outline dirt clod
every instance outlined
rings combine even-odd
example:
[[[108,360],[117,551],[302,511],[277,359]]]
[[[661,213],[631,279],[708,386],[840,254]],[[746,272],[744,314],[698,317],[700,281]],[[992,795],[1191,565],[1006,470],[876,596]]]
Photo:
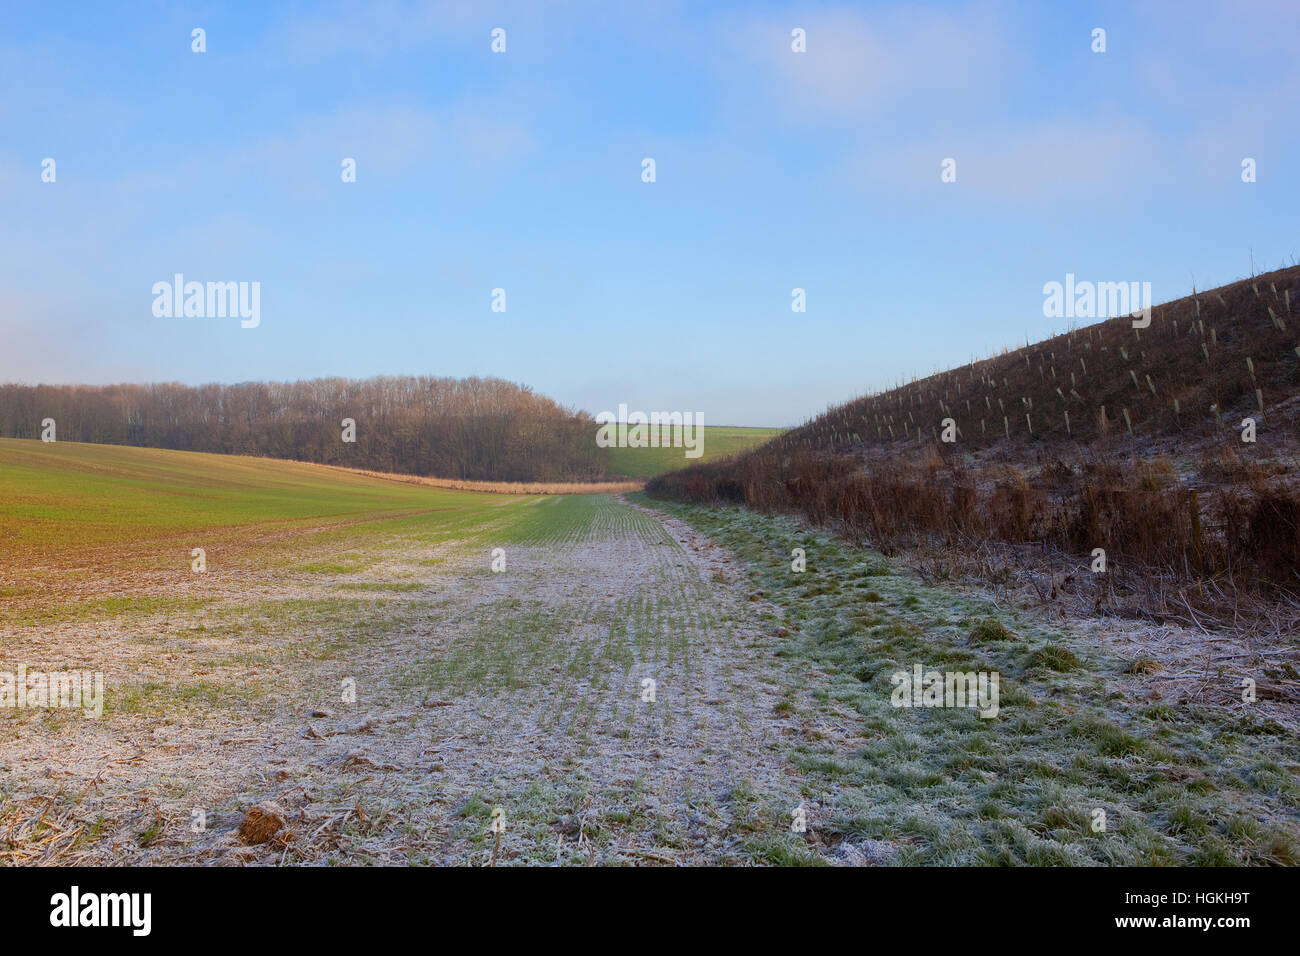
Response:
[[[287,823],[283,810],[275,802],[265,801],[249,809],[238,830],[239,839],[246,845],[259,845],[273,838]]]

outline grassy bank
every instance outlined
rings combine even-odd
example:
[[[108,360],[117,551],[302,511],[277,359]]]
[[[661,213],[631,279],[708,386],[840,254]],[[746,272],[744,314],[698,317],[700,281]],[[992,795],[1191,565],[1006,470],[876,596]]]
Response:
[[[735,509],[655,503],[736,552],[748,569],[754,600],[771,601],[778,610],[771,622],[783,639],[774,652],[802,663],[803,683],[789,688],[784,705],[809,725],[850,722],[862,739],[845,744],[811,733],[796,743],[791,757],[805,776],[804,793],[827,809],[819,823],[829,838],[902,843],[897,862],[921,864],[1293,864],[1297,862],[1300,809],[1295,734],[1278,720],[1291,710],[1281,701],[1241,702],[1241,678],[1271,679],[1249,658],[1208,663],[1191,675],[1152,657],[1117,655],[1100,622],[1054,624],[971,591],[928,586],[892,560],[784,518]],[[918,664],[941,671],[999,671],[1000,714],[990,721],[962,709],[892,707],[892,675]],[[791,836],[770,849],[776,858],[798,858],[801,842]],[[1195,695],[1172,693],[1189,675],[1203,684]],[[806,549],[807,571],[791,572],[793,548]],[[1105,815],[1105,830],[1093,830],[1100,809]]]

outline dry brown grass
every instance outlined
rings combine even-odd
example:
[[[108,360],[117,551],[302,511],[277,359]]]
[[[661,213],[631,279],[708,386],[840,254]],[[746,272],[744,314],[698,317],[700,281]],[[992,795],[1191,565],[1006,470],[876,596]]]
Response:
[[[1261,596],[1300,607],[1300,443],[1300,367],[1290,302],[1299,301],[1300,268],[1292,268],[1158,306],[1149,329],[1135,330],[1128,319],[1113,319],[841,406],[760,448],[724,463],[705,463],[651,480],[649,493],[688,501],[741,503],[762,511],[797,513],[885,550],[972,549],[987,545],[1032,546],[1062,553],[1086,572],[1093,549],[1103,548],[1112,564],[1143,570],[1136,581],[1193,583],[1196,599],[1217,588],[1219,612],[1240,618],[1239,596]],[[1242,442],[1239,425],[1249,415],[1261,429],[1255,443]],[[941,423],[956,422],[956,442],[940,442]],[[1165,603],[1153,582],[1150,604]]]
[[[501,482],[446,479],[412,475],[380,472],[326,465],[320,467],[375,478],[446,489],[476,492],[521,495],[615,494],[639,491],[644,488],[644,482],[631,481],[577,482]]]

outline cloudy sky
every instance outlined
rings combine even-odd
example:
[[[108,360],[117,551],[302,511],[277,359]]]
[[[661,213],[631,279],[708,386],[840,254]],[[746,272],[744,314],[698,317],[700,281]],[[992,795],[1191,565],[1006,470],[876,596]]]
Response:
[[[702,411],[709,423],[789,425],[865,391],[1054,333],[1063,323],[1043,316],[1043,285],[1071,274],[1096,281],[1150,281],[1157,302],[1249,275],[1300,260],[1300,59],[1300,5],[1291,0],[1157,3],[746,4],[708,3],[75,3],[6,1],[0,11],[0,380],[25,382],[222,381],[386,374],[492,375],[526,383],[572,407]],[[178,273],[190,280],[261,282],[261,325],[243,330],[238,320],[154,317],[152,286]],[[793,288],[806,289],[807,312],[791,312]],[[941,182],[941,162],[956,159],[957,182]],[[356,159],[357,182],[342,182],[341,162]],[[1257,182],[1241,182],[1244,158],[1255,159]],[[506,290],[506,312],[492,312],[492,289]],[[191,51],[193,29],[206,31],[206,53]],[[791,51],[793,29],[806,31],[806,53]],[[1106,30],[1106,53],[1092,52],[1094,28]],[[656,182],[642,182],[643,158],[655,159]],[[492,52],[492,29],[505,30],[506,52]],[[44,159],[55,160],[55,182],[42,182]]]

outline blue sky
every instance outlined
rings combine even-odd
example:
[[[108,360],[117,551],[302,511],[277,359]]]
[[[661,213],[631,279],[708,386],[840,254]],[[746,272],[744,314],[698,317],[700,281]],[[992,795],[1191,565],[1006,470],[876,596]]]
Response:
[[[522,382],[575,408],[702,411],[708,423],[791,425],[860,393],[1049,335],[1064,326],[1041,312],[1046,281],[1150,281],[1157,302],[1245,276],[1300,260],[1300,60],[1300,5],[1288,0],[1181,3],[726,4],[646,3],[85,4],[4,2],[0,30],[0,380],[31,382],[222,381],[386,374],[492,375]],[[248,330],[232,319],[154,318],[151,287],[178,272],[193,280],[261,282],[261,326]],[[957,182],[939,181],[944,157],[957,159]],[[357,183],[341,182],[342,158],[356,158]],[[1256,159],[1258,182],[1241,182],[1242,158]],[[806,289],[807,313],[791,312],[792,288]],[[791,29],[806,30],[807,53],[791,52]],[[207,53],[190,52],[193,28],[206,30]],[[656,159],[657,182],[641,182],[642,158]],[[490,52],[494,27],[506,29],[506,53]],[[1107,52],[1091,52],[1093,28],[1106,29]],[[507,312],[490,311],[496,287],[506,289]],[[44,158],[56,160],[56,182],[40,181]]]

